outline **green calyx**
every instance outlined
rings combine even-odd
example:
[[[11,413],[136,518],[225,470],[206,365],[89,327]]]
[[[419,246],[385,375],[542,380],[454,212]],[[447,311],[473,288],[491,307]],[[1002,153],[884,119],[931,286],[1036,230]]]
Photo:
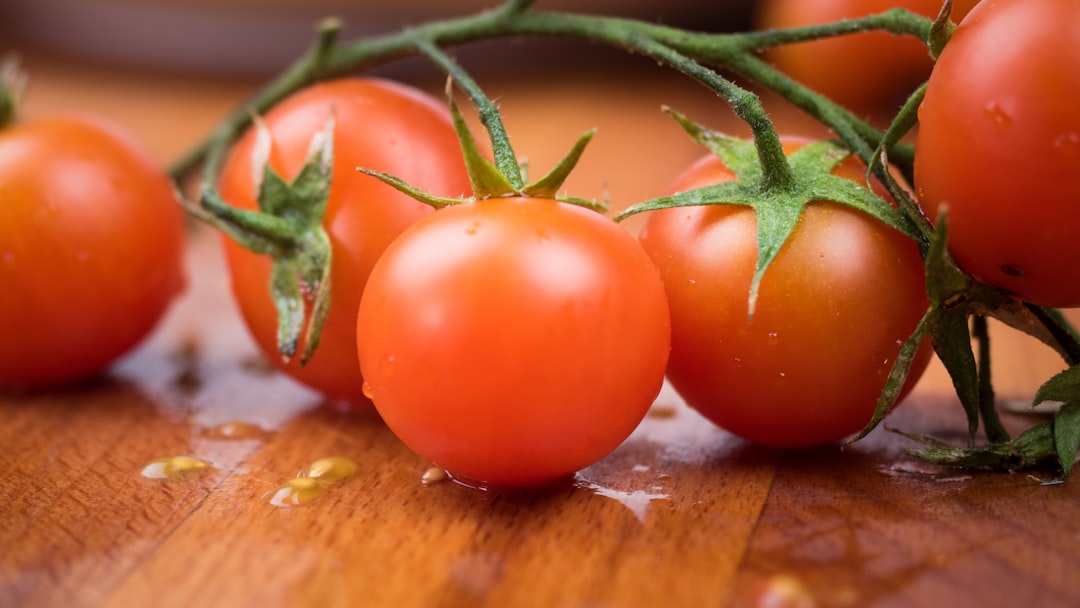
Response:
[[[736,179],[642,202],[628,208],[616,216],[616,222],[638,213],[672,207],[710,205],[739,205],[754,209],[758,228],[758,257],[748,299],[748,312],[753,315],[760,284],[768,268],[794,230],[807,204],[814,201],[832,201],[857,209],[914,238],[916,234],[907,218],[870,190],[845,178],[832,175],[831,171],[851,154],[839,144],[828,142],[811,143],[794,152],[790,157],[769,159],[788,165],[781,170],[767,171],[753,141],[733,137],[707,129],[668,107],[668,112],[694,140],[716,154],[735,175]]]
[[[256,139],[252,159],[259,211],[237,209],[226,203],[212,187],[204,187],[200,206],[186,204],[189,211],[196,217],[214,226],[250,251],[272,256],[270,291],[278,316],[277,347],[284,361],[289,361],[300,351],[300,364],[306,364],[317,348],[331,301],[331,242],[322,224],[332,180],[334,119],[331,114],[323,128],[313,136],[304,166],[291,182],[285,181],[268,163],[272,143],[269,132],[261,120],[255,119]]]
[[[968,446],[954,447],[927,436],[897,432],[920,443],[924,448],[908,451],[912,455],[934,463],[965,469],[986,469],[1012,471],[1049,466],[1055,467],[1060,474],[1056,481],[1064,479],[1071,471],[1080,441],[1080,370],[1076,365],[1080,358],[1080,339],[1057,311],[1023,303],[992,287],[978,282],[957,267],[947,252],[948,217],[946,208],[937,220],[925,259],[929,308],[913,334],[903,346],[870,423],[851,442],[863,438],[885,418],[906,378],[909,362],[927,335],[951,378],[956,393],[966,414],[968,426]],[[1071,367],[1042,385],[1032,405],[1055,400],[1063,404],[1052,421],[1030,428],[1013,439],[998,416],[990,375],[989,335],[986,320],[990,317],[1025,332],[1055,349]],[[973,445],[981,425],[987,439],[987,445]]]
[[[953,6],[953,0],[945,0],[939,12],[930,29],[927,41],[927,45],[931,54],[935,59],[939,56],[948,40],[956,29],[956,25],[951,20],[951,14]]]
[[[473,193],[470,198],[451,198],[435,196],[412,186],[397,177],[362,167],[357,170],[379,179],[398,190],[436,209],[455,204],[485,199],[523,196],[528,197],[549,198],[603,212],[607,211],[606,203],[557,194],[576,165],[595,131],[589,131],[580,136],[568,154],[548,173],[535,181],[527,183],[524,167],[516,157],[502,123],[498,110],[473,79],[444,52],[429,42],[421,40],[417,44],[420,51],[449,74],[446,89],[447,100],[455,130],[458,137]],[[456,80],[470,97],[490,138],[494,162],[485,157],[467,124],[454,98],[453,85]]]

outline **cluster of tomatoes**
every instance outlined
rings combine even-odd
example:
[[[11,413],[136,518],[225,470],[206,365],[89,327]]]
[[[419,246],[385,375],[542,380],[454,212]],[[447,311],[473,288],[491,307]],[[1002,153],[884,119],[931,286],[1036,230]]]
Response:
[[[333,180],[323,224],[331,239],[333,302],[318,352],[304,367],[276,356],[277,313],[267,292],[271,261],[226,240],[234,293],[257,343],[284,372],[335,399],[372,401],[389,427],[410,447],[460,479],[493,486],[538,484],[568,475],[608,454],[641,422],[666,376],[685,401],[722,427],[747,439],[781,448],[817,445],[842,439],[866,425],[901,347],[927,309],[923,263],[915,241],[857,210],[827,202],[812,203],[762,279],[752,315],[747,298],[758,255],[756,217],[751,209],[729,204],[652,210],[638,239],[600,213],[551,199],[526,196],[481,199],[436,210],[355,169],[363,167],[391,174],[433,194],[454,198],[473,191],[450,115],[443,104],[398,83],[355,78],[314,84],[277,105],[263,117],[273,141],[269,162],[282,176],[296,175],[330,105],[335,113]],[[1080,8],[1073,0],[985,0],[963,20],[935,65],[920,115],[914,186],[918,201],[931,221],[948,206],[951,254],[966,272],[1034,304],[1063,307],[1080,306],[1080,242],[1076,230],[1080,202],[1069,180],[1080,166],[1080,117],[1072,100],[1080,96],[1076,29]],[[8,127],[0,133],[0,386],[34,387],[68,382],[102,370],[146,336],[182,286],[183,216],[167,178],[130,139],[89,119],[54,119]],[[220,194],[237,208],[258,209],[251,167],[255,134],[248,132],[234,145],[222,172]],[[673,193],[732,179],[735,175],[710,155],[673,180]],[[865,168],[850,158],[833,172],[864,184]],[[908,387],[917,380],[931,353],[926,347],[913,365]]]

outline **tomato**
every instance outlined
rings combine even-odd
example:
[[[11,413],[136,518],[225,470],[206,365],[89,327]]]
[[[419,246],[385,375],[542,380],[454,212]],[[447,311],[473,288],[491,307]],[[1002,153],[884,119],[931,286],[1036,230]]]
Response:
[[[247,325],[264,354],[285,373],[331,398],[365,404],[355,342],[356,312],[368,274],[383,250],[402,230],[433,209],[356,170],[360,166],[391,173],[435,194],[458,196],[471,190],[457,140],[446,105],[415,89],[386,80],[350,78],[316,84],[282,101],[263,117],[273,139],[270,165],[287,180],[293,179],[303,165],[313,135],[322,128],[332,107],[335,118],[332,184],[323,223],[332,244],[331,307],[317,352],[302,367],[297,356],[286,364],[278,354],[276,339],[277,314],[269,294],[271,260],[225,239],[233,292]],[[234,146],[224,167],[220,190],[226,202],[245,209],[257,209],[251,166],[254,133],[250,130]]]
[[[926,45],[914,37],[893,35],[887,32],[873,31],[847,35],[778,47],[769,51],[768,56],[778,67],[792,78],[859,113],[870,112],[885,107],[892,113],[899,108],[899,103],[930,75],[932,60]],[[786,28],[827,23],[872,15],[897,7],[931,18],[937,17],[943,0],[766,0],[759,5],[755,23],[760,29]],[[957,0],[954,4],[951,20],[958,21],[976,4],[977,0]]]
[[[57,116],[18,124],[0,131],[0,384],[28,388],[72,382],[102,371],[145,339],[183,287],[184,217],[166,173],[130,135],[98,119],[80,116]]]
[[[415,452],[468,483],[496,487],[535,485],[563,478],[609,454],[638,426],[661,386],[669,348],[669,316],[663,286],[654,266],[630,234],[599,213],[550,199],[495,198],[445,208],[409,227],[387,250],[371,274],[358,313],[359,358],[375,407],[392,431]]]
[[[809,203],[795,229],[762,277],[754,314],[748,319],[748,296],[757,258],[757,223],[751,207],[715,205],[670,208],[649,212],[640,236],[644,248],[660,269],[670,302],[672,321],[672,347],[667,376],[673,388],[690,405],[722,428],[759,444],[789,448],[820,445],[842,439],[868,424],[895,358],[928,307],[922,260],[914,241],[870,216],[836,203],[816,201]],[[673,193],[733,179],[733,174],[713,155],[696,162],[675,180]],[[862,183],[865,169],[851,157],[833,173]],[[922,348],[906,385],[910,390],[927,365],[931,350]],[[785,143],[788,151],[803,144]]]
[[[958,27],[936,64],[921,108],[914,179],[920,203],[931,220],[947,205],[949,217],[949,249],[959,265],[977,278],[1004,289],[1029,302],[1056,307],[1080,307],[1080,192],[1076,187],[1076,173],[1080,163],[1080,110],[1075,103],[1080,93],[1080,4],[1071,0],[1018,1],[998,0],[981,4]]]

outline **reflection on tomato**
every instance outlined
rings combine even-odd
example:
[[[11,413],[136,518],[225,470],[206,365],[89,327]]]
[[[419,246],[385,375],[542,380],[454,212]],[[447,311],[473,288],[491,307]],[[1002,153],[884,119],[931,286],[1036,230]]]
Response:
[[[875,111],[885,105],[888,111],[899,109],[899,103],[929,76],[933,62],[925,44],[912,36],[897,36],[886,32],[874,31],[847,35],[778,47],[769,51],[769,59],[792,78],[859,113]],[[761,29],[786,28],[827,23],[872,15],[897,7],[931,18],[936,17],[942,5],[942,0],[764,0],[759,6],[756,25]],[[958,21],[976,4],[976,0],[957,0],[954,4],[951,20]]]
[[[387,80],[350,78],[316,84],[284,100],[263,117],[273,139],[270,166],[291,181],[302,167],[313,135],[322,128],[332,108],[335,117],[333,178],[324,223],[332,244],[332,303],[318,350],[304,367],[296,357],[287,364],[282,363],[276,344],[277,314],[269,294],[270,259],[251,252],[229,240],[225,241],[235,297],[251,332],[267,357],[291,376],[332,398],[359,403],[367,401],[362,392],[363,382],[357,362],[355,334],[356,312],[368,274],[387,245],[406,227],[430,212],[431,208],[356,170],[360,166],[397,175],[421,188],[440,195],[459,196],[471,189],[446,105],[417,90]],[[254,133],[250,131],[234,146],[223,172],[221,192],[225,200],[240,208],[257,209],[251,166]]]
[[[141,342],[154,327],[183,286],[184,220],[167,176],[137,141],[113,126],[89,117],[53,117],[15,125],[0,131],[0,385],[32,387],[71,382],[101,371]]]
[[[669,317],[665,295],[656,269],[631,235],[600,213],[549,199],[498,198],[447,207],[411,226],[388,248],[371,275],[360,306],[358,325],[359,358],[374,404],[390,428],[414,451],[471,484],[500,487],[540,484],[567,476],[609,454],[640,423],[661,385],[669,349]]]
[[[836,203],[810,202],[794,231],[763,276],[753,317],[748,319],[748,295],[757,257],[757,224],[753,210],[745,206],[717,205],[671,208],[650,212],[640,237],[643,246],[660,269],[669,298],[672,317],[672,349],[667,375],[672,385],[686,402],[718,425],[739,436],[765,445],[795,448],[835,442],[859,430],[869,422],[894,360],[928,306],[922,260],[915,244],[904,235],[869,216]],[[708,156],[690,167],[675,181],[674,193],[735,178],[716,157]],[[862,182],[865,169],[851,157],[833,173]],[[932,350],[924,346],[914,364],[905,391],[913,386],[927,365]],[[801,144],[785,145],[789,153]]]
[[[1010,291],[1023,300],[1049,306],[1080,307],[1080,193],[1075,184],[1080,161],[1080,76],[1080,37],[1075,24],[1080,23],[1080,4],[1067,0],[1020,1],[1000,0],[981,4],[958,26],[934,69],[921,110],[914,178],[919,200],[931,220],[947,205],[949,216],[949,249],[959,265],[977,278]]]

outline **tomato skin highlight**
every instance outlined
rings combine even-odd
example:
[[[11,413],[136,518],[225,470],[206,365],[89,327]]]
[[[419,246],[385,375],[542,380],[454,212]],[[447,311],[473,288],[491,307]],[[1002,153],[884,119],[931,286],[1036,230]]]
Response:
[[[185,285],[183,259],[185,240],[184,217],[166,173],[128,133],[95,117],[53,116],[0,129],[0,385],[30,389],[77,381],[100,372],[138,345],[153,329]]]
[[[416,223],[391,245],[373,270],[358,313],[359,360],[378,412],[396,435],[418,454],[470,482],[493,487],[536,485],[566,477],[602,458],[620,444],[642,420],[660,388],[668,355],[670,332],[667,303],[657,271],[631,234],[596,212],[549,199],[499,198],[448,207]]]
[[[748,318],[748,295],[757,257],[757,223],[753,210],[745,206],[717,205],[672,208],[649,212],[639,239],[663,276],[672,313],[672,349],[666,376],[675,390],[690,405],[719,426],[750,441],[779,448],[799,448],[828,444],[859,431],[869,422],[894,360],[928,306],[922,261],[915,243],[867,215],[835,203],[811,202],[796,228],[763,276],[753,318]],[[735,178],[719,159],[711,155],[696,162],[674,181],[673,193]],[[913,365],[904,393],[912,388],[928,364],[932,349],[924,345]],[[861,164],[850,158],[833,173],[852,179],[863,180]],[[784,145],[789,152],[800,144]]]
[[[301,366],[297,358],[283,364],[276,342],[277,314],[269,295],[270,259],[247,250],[225,237],[224,241],[235,298],[248,327],[263,353],[278,369],[330,398],[355,403],[368,403],[362,391],[363,382],[357,362],[355,334],[356,312],[368,274],[387,245],[410,224],[432,212],[431,208],[358,171],[358,166],[398,175],[421,188],[438,195],[459,196],[471,190],[447,107],[426,94],[396,82],[371,78],[349,78],[316,84],[287,98],[266,114],[264,121],[274,140],[269,164],[287,180],[293,179],[302,167],[313,135],[323,127],[332,107],[335,116],[333,178],[323,224],[332,243],[332,302],[318,349],[306,365]],[[224,167],[220,190],[226,201],[242,209],[257,209],[251,166],[254,132],[249,130],[234,146]]]
[[[915,171],[917,197],[931,221],[947,205],[949,249],[959,266],[979,279],[1015,294],[1019,299],[1040,305],[1068,308],[1080,306],[1080,194],[1075,185],[1080,159],[1080,78],[1080,3],[1068,0],[1025,2],[999,0],[981,4],[960,24],[938,60],[921,107]]]

